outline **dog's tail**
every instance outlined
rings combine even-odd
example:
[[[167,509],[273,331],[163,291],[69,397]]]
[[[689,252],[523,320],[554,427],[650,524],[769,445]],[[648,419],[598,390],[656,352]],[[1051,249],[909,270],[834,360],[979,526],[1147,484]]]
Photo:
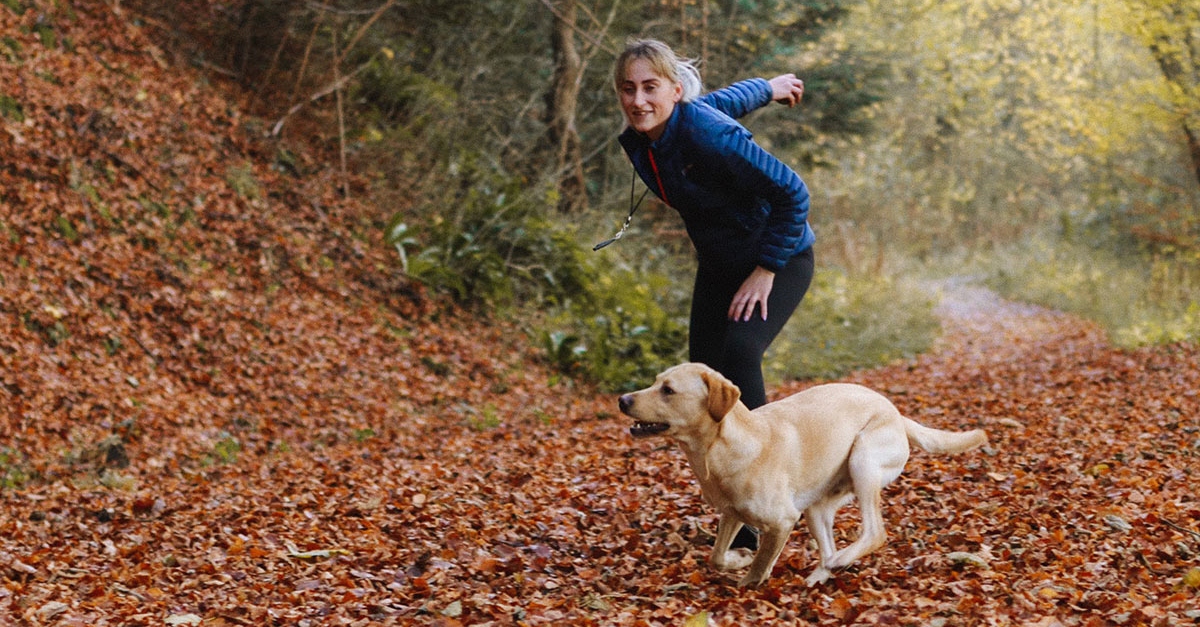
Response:
[[[973,449],[987,443],[988,439],[986,432],[980,429],[963,432],[955,432],[932,428],[924,426],[908,418],[904,418],[905,430],[910,444],[928,452],[938,454],[949,454],[958,453]]]

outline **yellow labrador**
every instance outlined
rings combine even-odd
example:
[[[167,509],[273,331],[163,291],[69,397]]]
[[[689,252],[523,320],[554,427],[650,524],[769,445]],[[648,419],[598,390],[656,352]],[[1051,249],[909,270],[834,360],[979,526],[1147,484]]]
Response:
[[[985,431],[953,432],[925,427],[901,415],[889,399],[863,386],[841,383],[820,385],[751,411],[740,401],[740,390],[722,375],[702,364],[682,364],[659,374],[653,387],[619,397],[620,410],[637,421],[629,430],[635,438],[663,434],[679,441],[701,485],[703,496],[721,514],[710,562],[721,571],[751,566],[738,585],[755,587],[765,582],[802,513],[819,548],[820,564],[805,582],[810,586],[826,581],[834,569],[842,568],[884,545],[886,536],[881,508],[881,489],[899,476],[909,456],[909,443],[931,453],[958,453],[987,443]],[[863,517],[858,540],[835,553],[833,525],[837,510],[856,496]],[[760,529],[760,548],[754,553],[747,549],[730,550],[731,541],[744,523]]]

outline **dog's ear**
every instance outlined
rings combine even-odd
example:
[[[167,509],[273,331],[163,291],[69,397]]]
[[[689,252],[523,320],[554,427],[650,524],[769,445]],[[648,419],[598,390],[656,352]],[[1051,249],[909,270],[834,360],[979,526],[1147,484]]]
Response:
[[[712,372],[705,372],[701,374],[702,379],[708,388],[708,410],[714,421],[719,422],[731,411],[740,398],[740,390],[737,386],[720,374],[714,371]]]

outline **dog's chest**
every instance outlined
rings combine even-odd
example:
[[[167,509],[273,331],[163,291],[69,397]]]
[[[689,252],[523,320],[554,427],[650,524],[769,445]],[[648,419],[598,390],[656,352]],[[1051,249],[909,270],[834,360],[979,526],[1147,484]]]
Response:
[[[697,455],[688,451],[689,463],[700,485],[703,498],[710,505],[720,510],[730,506],[731,500],[725,489],[723,489],[717,476],[713,474],[712,468],[706,461],[703,455]]]

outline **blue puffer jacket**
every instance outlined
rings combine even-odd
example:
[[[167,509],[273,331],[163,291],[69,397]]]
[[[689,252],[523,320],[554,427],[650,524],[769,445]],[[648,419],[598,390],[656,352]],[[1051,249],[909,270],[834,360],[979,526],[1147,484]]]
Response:
[[[744,273],[758,265],[773,271],[780,271],[793,256],[811,247],[816,237],[807,222],[810,194],[798,174],[753,142],[751,133],[734,120],[771,102],[772,89],[765,79],[748,79],[690,102],[677,104],[661,137],[652,143],[646,135],[628,128],[618,138],[643,182],[661,199],[680,213],[702,264]]]

